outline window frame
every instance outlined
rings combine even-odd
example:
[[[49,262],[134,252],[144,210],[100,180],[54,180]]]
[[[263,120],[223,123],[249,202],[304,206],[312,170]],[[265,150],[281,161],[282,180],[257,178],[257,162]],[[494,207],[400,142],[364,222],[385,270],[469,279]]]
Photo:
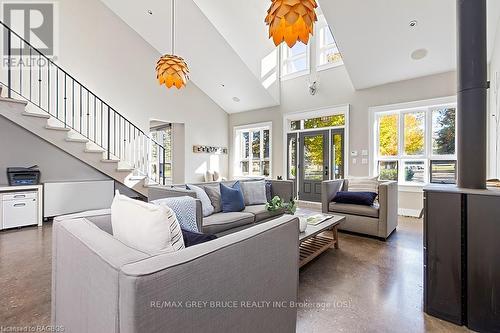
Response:
[[[398,162],[398,184],[405,186],[410,186],[421,187],[431,183],[431,165],[432,161],[457,161],[457,155],[456,149],[457,139],[456,122],[455,125],[455,154],[449,155],[437,155],[433,153],[432,144],[433,140],[432,135],[433,133],[432,120],[433,111],[444,108],[451,108],[455,109],[455,117],[457,112],[457,105],[456,101],[446,103],[438,104],[421,105],[412,107],[390,108],[390,110],[373,110],[373,127],[374,132],[372,136],[373,140],[373,161],[370,174],[375,176],[379,176],[379,162]],[[410,155],[406,154],[404,140],[405,136],[404,127],[404,115],[419,112],[424,112],[424,150],[422,155]],[[382,156],[379,154],[380,150],[379,131],[379,121],[382,116],[397,114],[399,118],[398,121],[398,154],[394,156]],[[405,179],[405,161],[424,161],[424,183],[407,182]]]
[[[155,179],[155,173],[153,172],[154,166],[159,160],[163,163],[158,164],[159,166],[163,165],[163,173],[165,173],[165,169],[167,165],[170,165],[170,176],[165,176],[166,183],[171,184],[173,180],[173,171],[174,167],[173,160],[174,160],[173,153],[174,140],[172,124],[166,124],[166,125],[158,127],[154,129],[150,129],[149,133],[149,137],[155,142],[163,146],[165,151],[167,147],[162,145],[164,144],[164,137],[166,132],[170,138],[170,156],[165,155],[165,157],[170,157],[163,160],[163,156],[159,156],[153,157],[154,153],[153,150],[155,145],[151,143],[149,149],[149,165],[148,176],[153,179]],[[160,177],[160,170],[157,170],[157,176]],[[160,135],[161,133],[162,137],[158,139],[157,135]],[[157,150],[157,154],[159,153]]]
[[[290,56],[289,53],[291,50],[286,43],[282,43],[281,46],[280,66],[281,80],[286,80],[296,78],[301,76],[310,74],[311,70],[310,50],[311,48],[309,43],[305,45],[306,51],[298,55]],[[285,69],[288,65],[290,63],[294,61],[302,59],[305,58],[306,64],[306,69],[290,73],[286,73]]]
[[[321,18],[322,14],[318,18],[318,22],[315,28],[315,38],[314,36],[316,47],[316,70],[319,71],[326,70],[332,68],[338,67],[344,65],[343,57],[339,49],[336,41],[332,31],[325,18]],[[321,64],[322,53],[327,51],[331,49],[336,49],[341,55],[341,61],[336,63],[328,63]],[[334,42],[334,44],[322,45],[323,42],[321,32],[322,29],[327,29],[329,30]]]
[[[236,147],[234,154],[234,175],[238,177],[264,177],[269,179],[272,178],[272,123],[263,123],[259,124],[253,124],[234,127],[233,134],[234,132],[234,147]],[[259,147],[260,157],[254,159],[252,146],[253,138],[253,134],[258,132],[259,134],[260,143]],[[264,131],[269,130],[269,156],[265,158]],[[245,151],[245,143],[243,139],[243,133],[249,133],[249,153],[248,157],[244,157]],[[260,174],[254,174],[252,166],[258,160],[260,167]],[[243,174],[241,166],[241,162],[248,162],[248,174]],[[265,162],[269,162],[269,175],[264,175],[264,166]]]

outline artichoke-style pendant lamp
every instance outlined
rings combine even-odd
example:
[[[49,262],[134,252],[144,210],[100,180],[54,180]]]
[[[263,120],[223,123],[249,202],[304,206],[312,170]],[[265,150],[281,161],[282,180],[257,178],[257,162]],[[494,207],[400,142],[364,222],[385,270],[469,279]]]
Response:
[[[189,79],[188,75],[189,71],[188,67],[184,59],[174,54],[175,40],[175,0],[171,0],[172,20],[172,27],[171,54],[163,55],[158,61],[156,66],[157,76],[160,85],[165,84],[168,89],[174,86],[178,89],[184,87]]]
[[[269,27],[269,38],[273,38],[274,44],[278,47],[284,40],[291,49],[298,40],[307,45],[310,37],[314,32],[314,24],[317,20],[315,9],[318,7],[316,0],[271,0],[272,2],[265,20],[266,23]]]

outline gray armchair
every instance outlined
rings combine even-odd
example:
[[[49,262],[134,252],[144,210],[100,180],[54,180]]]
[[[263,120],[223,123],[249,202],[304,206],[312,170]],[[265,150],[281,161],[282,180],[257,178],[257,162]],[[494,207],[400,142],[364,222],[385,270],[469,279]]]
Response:
[[[52,312],[52,325],[63,325],[67,332],[93,332],[126,333],[159,332],[295,332],[296,322],[296,308],[287,305],[297,300],[298,278],[298,220],[291,216],[285,216],[215,240],[172,253],[150,256],[125,245],[112,236],[109,210],[72,215],[55,219],[53,227]],[[271,305],[261,308],[247,305],[253,301],[258,302],[269,301]],[[272,306],[273,302],[287,307]]]
[[[331,181],[324,181],[322,184],[322,212],[346,216],[346,221],[338,229],[377,237],[386,240],[397,227],[398,221],[398,189],[397,182],[393,181],[380,181],[378,190],[379,194],[378,199],[378,203],[372,206],[368,206],[334,203],[332,200],[338,191],[348,191],[348,180],[335,180]]]

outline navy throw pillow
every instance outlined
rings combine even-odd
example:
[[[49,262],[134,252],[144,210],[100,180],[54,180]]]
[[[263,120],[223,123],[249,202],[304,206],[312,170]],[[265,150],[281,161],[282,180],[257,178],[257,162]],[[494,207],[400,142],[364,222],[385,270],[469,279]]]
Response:
[[[377,193],[371,192],[359,192],[339,191],[335,196],[332,201],[337,203],[352,204],[361,205],[372,206],[374,201],[377,196]]]
[[[209,241],[213,240],[217,238],[216,235],[199,233],[182,229],[181,229],[185,246],[186,247],[188,247],[203,243]]]
[[[222,211],[225,213],[228,212],[239,212],[245,209],[244,199],[239,180],[231,187],[229,187],[221,183],[220,183]]]
[[[265,184],[266,192],[266,196],[267,202],[270,202],[272,199],[273,198],[272,193],[272,185],[271,181],[267,180],[266,180]]]

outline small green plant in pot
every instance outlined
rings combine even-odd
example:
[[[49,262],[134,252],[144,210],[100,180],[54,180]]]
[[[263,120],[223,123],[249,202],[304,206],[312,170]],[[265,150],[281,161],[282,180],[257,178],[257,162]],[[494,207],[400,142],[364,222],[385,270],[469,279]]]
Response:
[[[276,210],[284,209],[285,213],[289,214],[294,215],[297,209],[297,205],[295,200],[293,198],[288,202],[284,202],[284,200],[278,196],[275,196],[271,201],[266,204],[266,209],[271,212],[278,211]]]

